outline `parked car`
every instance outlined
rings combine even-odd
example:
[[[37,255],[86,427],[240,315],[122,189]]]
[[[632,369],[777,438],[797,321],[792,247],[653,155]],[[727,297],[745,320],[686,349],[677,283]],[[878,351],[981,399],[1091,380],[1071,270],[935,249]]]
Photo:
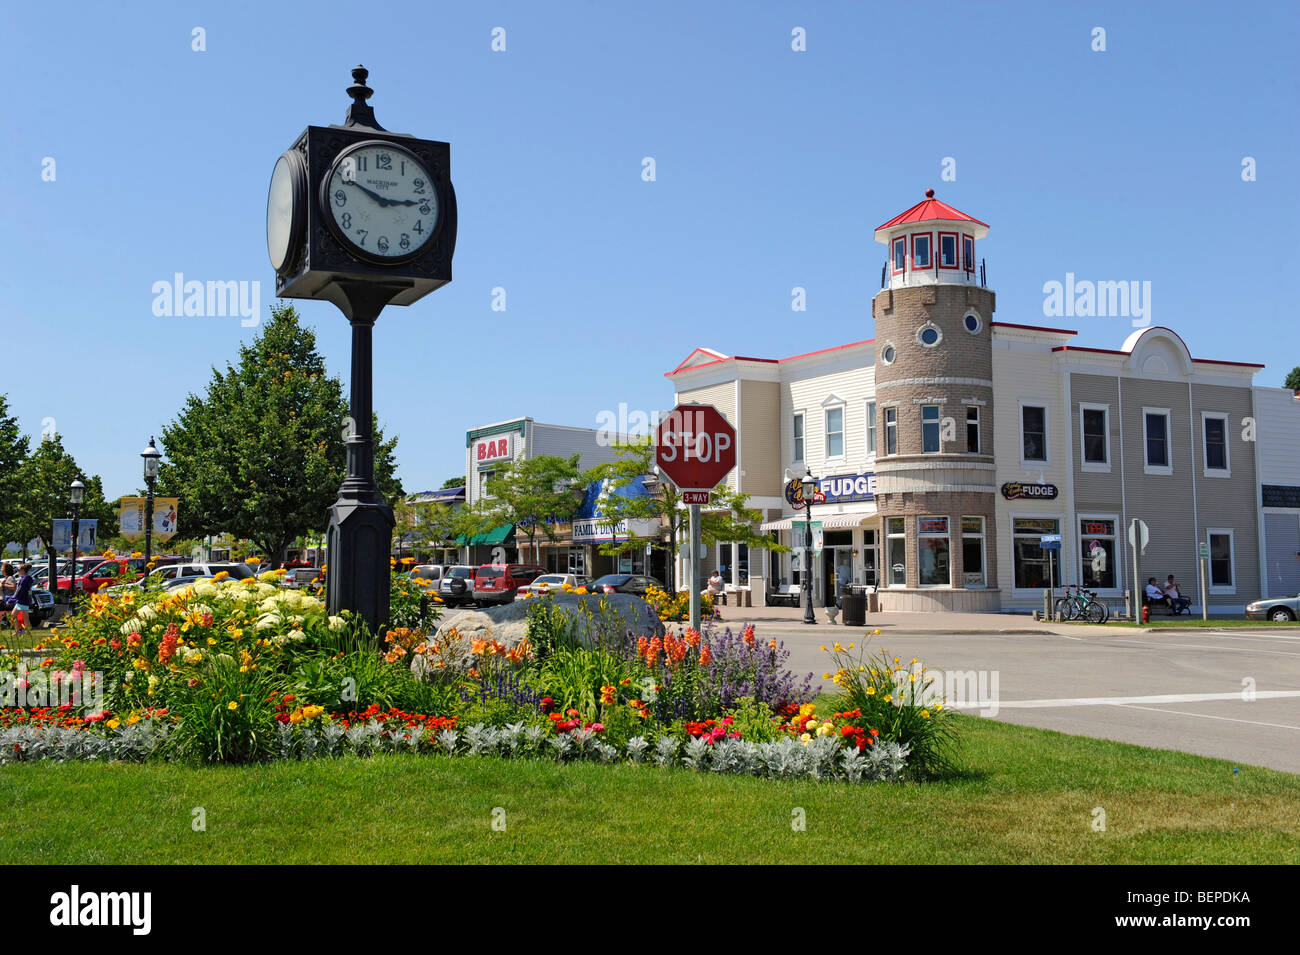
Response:
[[[627,574],[617,574],[607,574],[595,580],[589,589],[599,593],[624,593],[644,597],[646,590],[652,586],[661,590],[665,586],[655,578],[643,575]]]
[[[474,580],[476,573],[476,568],[466,565],[451,565],[440,580],[438,593],[445,606],[454,607],[473,604],[477,606],[474,596]]]
[[[1275,598],[1253,602],[1246,606],[1246,616],[1250,619],[1266,619],[1278,622],[1293,621],[1300,619],[1300,595],[1289,597]]]
[[[451,565],[437,564],[422,564],[412,567],[410,574],[413,579],[419,579],[439,584]]]
[[[34,586],[31,592],[33,597],[32,622],[38,625],[53,616],[55,601],[54,596],[47,588]]]
[[[528,584],[546,573],[544,568],[536,565],[518,564],[485,564],[480,566],[475,576],[473,594],[475,602],[479,605],[498,605],[514,602],[519,586]]]
[[[523,585],[517,588],[517,596],[528,592],[539,593],[545,593],[550,590],[561,590],[565,587],[576,588],[584,588],[590,586],[590,580],[587,576],[567,573],[543,574],[528,584]]]
[[[162,583],[166,589],[171,589],[171,582],[181,579],[191,579],[210,578],[223,571],[232,579],[244,579],[255,575],[254,571],[249,565],[235,562],[201,562],[190,561],[156,568],[146,578],[109,588],[106,592],[119,593],[129,590],[141,590],[146,583],[152,587]]]
[[[122,582],[131,582],[139,579],[145,568],[144,558],[120,557],[91,557],[84,559],[78,559],[76,571],[76,589],[92,595],[105,587]],[[58,591],[63,592],[68,590],[72,583],[71,569],[69,565],[67,575],[61,574],[57,583]]]
[[[308,566],[300,566],[289,570],[283,580],[283,586],[290,589],[303,589],[324,584],[324,575],[320,568]]]

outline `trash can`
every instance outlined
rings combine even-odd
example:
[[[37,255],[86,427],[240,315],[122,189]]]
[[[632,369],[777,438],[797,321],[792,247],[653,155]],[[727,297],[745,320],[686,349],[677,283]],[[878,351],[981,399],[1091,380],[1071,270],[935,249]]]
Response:
[[[867,597],[866,588],[860,585],[848,585],[841,596],[841,607],[843,624],[847,626],[865,626],[867,607]]]

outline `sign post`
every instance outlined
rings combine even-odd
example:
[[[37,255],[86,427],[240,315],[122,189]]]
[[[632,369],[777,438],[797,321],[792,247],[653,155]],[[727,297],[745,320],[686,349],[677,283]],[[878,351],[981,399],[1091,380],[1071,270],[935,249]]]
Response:
[[[1054,591],[1055,587],[1054,572],[1056,559],[1055,552],[1059,551],[1061,546],[1061,534],[1056,534],[1040,535],[1040,547],[1048,552],[1049,574],[1049,587],[1045,602],[1045,618],[1052,622],[1056,622],[1056,616],[1054,606]]]
[[[1198,551],[1199,579],[1203,622],[1208,619],[1208,567],[1209,551],[1208,542],[1199,542]]]
[[[1130,524],[1128,538],[1133,551],[1133,578],[1134,582],[1133,613],[1135,626],[1139,626],[1143,623],[1141,610],[1145,593],[1140,583],[1140,576],[1139,557],[1144,554],[1149,541],[1149,530],[1144,521],[1134,518]]]
[[[695,404],[679,404],[661,421],[656,432],[656,463],[662,473],[682,492],[683,501],[689,505],[690,623],[697,631],[700,626],[701,609],[700,506],[708,501],[708,493],[725,479],[736,465],[736,433],[724,416],[713,405]]]

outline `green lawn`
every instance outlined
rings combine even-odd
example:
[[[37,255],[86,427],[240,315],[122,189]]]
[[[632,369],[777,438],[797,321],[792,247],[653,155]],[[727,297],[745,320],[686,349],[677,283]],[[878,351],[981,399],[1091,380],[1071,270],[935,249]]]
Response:
[[[966,774],[946,782],[898,786],[776,782],[647,767],[403,756],[207,769],[170,765],[24,764],[0,768],[0,863],[503,863],[772,862],[951,863],[1300,862],[1300,777],[1226,762],[961,717]],[[206,810],[206,833],[190,827],[195,807]],[[1092,831],[1094,806],[1105,810],[1106,832]],[[493,809],[504,809],[505,831],[492,830]],[[791,829],[797,809],[806,816],[806,832]]]

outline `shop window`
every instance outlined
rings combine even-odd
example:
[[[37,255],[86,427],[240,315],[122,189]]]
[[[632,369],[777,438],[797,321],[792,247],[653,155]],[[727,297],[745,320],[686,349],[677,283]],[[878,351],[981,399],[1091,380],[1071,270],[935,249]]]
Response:
[[[1085,588],[1094,590],[1115,588],[1117,579],[1116,548],[1116,519],[1080,518],[1080,540],[1082,568],[1081,579]]]
[[[963,582],[966,588],[982,588],[986,586],[985,565],[985,542],[984,517],[962,517]]]
[[[1060,533],[1060,520],[1045,518],[1013,518],[1013,568],[1014,586],[1018,589],[1046,589],[1049,585],[1049,570],[1059,586],[1061,580],[1054,556],[1060,552],[1044,550],[1041,546],[1041,536]]]
[[[804,461],[805,457],[804,434],[804,412],[796,412],[793,417],[793,442],[794,460],[800,462]]]
[[[1021,405],[1022,425],[1022,459],[1026,462],[1046,463],[1048,459],[1047,448],[1046,406],[1037,405]]]
[[[937,453],[941,450],[940,431],[941,427],[940,418],[940,405],[924,405],[921,409],[922,431],[922,453]]]
[[[876,404],[873,400],[866,403],[866,431],[867,453],[873,456],[877,450]]]
[[[946,233],[940,232],[938,236],[939,246],[939,259],[938,263],[940,268],[955,270],[959,268],[957,244],[958,237],[956,233]]]
[[[1170,412],[1166,409],[1143,409],[1144,426],[1145,472],[1149,474],[1172,474]]]
[[[831,459],[844,456],[844,436],[843,429],[844,409],[840,407],[825,409],[826,456]]]
[[[1211,591],[1219,593],[1235,593],[1234,552],[1234,536],[1232,530],[1209,528],[1207,532],[1209,551],[1209,578]]]
[[[912,236],[913,252],[913,259],[912,266],[913,270],[927,269],[931,268],[931,238],[930,233],[918,234]]]
[[[906,248],[906,239],[903,237],[899,237],[893,240],[893,271],[895,274],[903,272],[905,268]]]
[[[1228,420],[1226,415],[1205,413],[1203,417],[1204,449],[1204,465],[1206,476],[1230,476],[1229,460],[1229,451],[1227,438]]]
[[[968,453],[980,454],[980,410],[978,406],[971,405],[966,407],[966,440]]]
[[[903,518],[888,518],[887,523],[887,547],[886,578],[890,587],[902,587],[906,585],[906,551],[905,522]]]
[[[967,235],[963,235],[963,250],[964,270],[967,272],[974,272],[975,268],[974,251],[974,240],[972,236]]]
[[[949,522],[947,517],[918,517],[917,522],[918,566],[919,585],[924,586],[950,586]]]
[[[885,454],[890,455],[897,453],[897,407],[886,407],[884,411],[885,433]]]
[[[1081,421],[1081,440],[1082,460],[1085,470],[1109,470],[1108,407],[1081,405],[1080,413]]]

